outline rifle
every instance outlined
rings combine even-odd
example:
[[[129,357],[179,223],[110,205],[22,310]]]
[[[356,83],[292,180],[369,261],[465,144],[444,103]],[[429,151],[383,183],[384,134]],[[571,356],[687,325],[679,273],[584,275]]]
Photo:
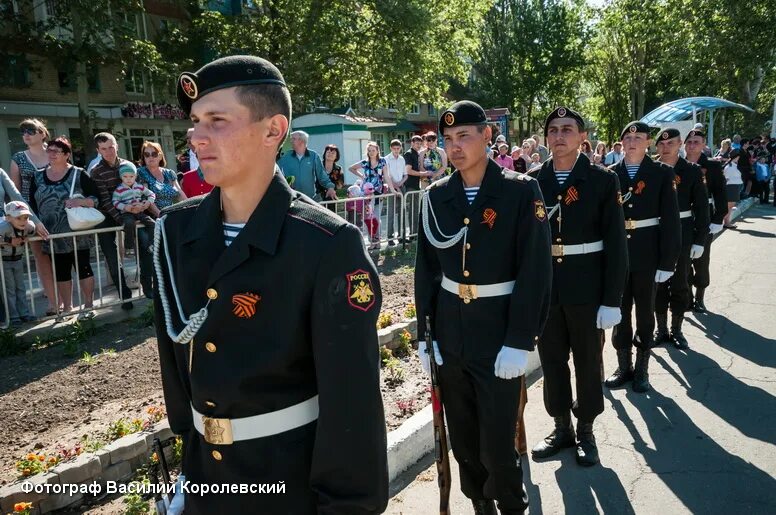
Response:
[[[446,429],[444,413],[444,407],[442,403],[441,389],[438,380],[438,371],[432,341],[430,315],[425,317],[426,325],[425,337],[427,345],[426,350],[429,355],[431,382],[431,399],[433,415],[434,440],[435,448],[435,458],[438,476],[438,484],[440,491],[439,514],[444,515],[449,515],[449,501],[451,485],[451,477]]]
[[[524,413],[527,402],[526,376],[524,375],[520,377],[520,387],[521,391],[518,406],[518,416],[516,425],[515,442],[515,447],[519,455],[523,455],[527,454],[527,442],[524,419]]]
[[[164,447],[169,445],[169,441],[165,443],[168,445],[163,445],[159,438],[155,437],[153,442],[152,449],[157,454],[157,463],[154,468],[156,473],[157,471],[161,477],[161,483],[166,487],[171,484],[171,480],[168,466],[164,452]],[[170,505],[170,498],[167,493],[156,492],[155,497],[155,504],[158,515],[165,515]]]

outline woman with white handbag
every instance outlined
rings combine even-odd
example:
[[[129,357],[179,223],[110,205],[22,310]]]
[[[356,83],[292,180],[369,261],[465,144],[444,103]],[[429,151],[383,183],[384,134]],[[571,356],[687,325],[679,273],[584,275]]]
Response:
[[[70,164],[72,148],[68,139],[62,136],[50,142],[47,148],[50,163],[45,169],[37,172],[30,187],[30,203],[33,210],[39,217],[52,235],[88,229],[100,223],[105,217],[94,208],[97,204],[97,188],[93,181],[79,168]],[[65,314],[72,310],[72,288],[71,271],[75,268],[78,274],[85,311],[78,316],[80,320],[94,317],[93,307],[94,277],[90,262],[90,251],[95,241],[93,236],[53,238],[51,243],[44,246],[44,252],[50,254],[53,246],[53,260],[59,300],[59,312]]]

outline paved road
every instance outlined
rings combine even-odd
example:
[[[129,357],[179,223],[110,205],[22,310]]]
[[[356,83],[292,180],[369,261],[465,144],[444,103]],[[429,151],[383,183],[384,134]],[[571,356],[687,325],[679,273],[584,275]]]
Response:
[[[712,283],[705,300],[712,313],[690,316],[685,331],[692,347],[686,352],[663,346],[654,350],[651,365],[652,391],[643,396],[627,390],[605,391],[605,411],[595,422],[602,464],[586,470],[576,466],[571,449],[542,464],[524,458],[524,474],[531,503],[530,514],[565,514],[609,513],[618,514],[776,514],[776,320],[776,208],[767,206],[751,208],[735,230],[726,230],[714,243],[712,255]],[[405,475],[393,490],[401,489],[391,500],[387,514],[433,514],[437,508],[436,470],[421,466]],[[542,379],[530,387],[526,419],[529,447],[550,432],[553,426],[542,405]],[[472,513],[471,506],[460,492],[455,462],[451,512],[456,515]],[[608,343],[604,356],[607,374],[616,367],[616,357]]]

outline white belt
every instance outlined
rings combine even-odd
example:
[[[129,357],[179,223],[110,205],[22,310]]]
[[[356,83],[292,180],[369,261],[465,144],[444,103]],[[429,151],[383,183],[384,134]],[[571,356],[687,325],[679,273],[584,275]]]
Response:
[[[288,431],[300,427],[316,420],[319,414],[318,394],[307,400],[292,406],[272,412],[254,416],[233,419],[208,417],[200,413],[191,405],[194,426],[199,433],[203,435],[208,443],[218,445],[228,445],[236,441],[248,440],[270,436]]]
[[[641,228],[655,226],[659,225],[660,218],[648,218],[650,219],[636,220],[625,220],[625,226],[626,230],[629,230]]]
[[[593,253],[602,251],[604,247],[603,241],[600,240],[595,242],[571,245],[552,244],[552,256],[556,257],[574,255],[579,255]]]
[[[714,205],[715,203],[713,198],[710,198],[709,197],[708,202],[710,205]]]
[[[451,280],[444,275],[441,284],[442,288],[453,294],[457,295],[467,303],[474,299],[481,297],[492,297],[508,295],[512,293],[515,285],[515,281],[511,281],[485,285],[477,285],[461,284]]]
[[[681,211],[680,214],[680,218],[688,218],[692,217],[692,211],[690,210],[686,210],[688,211]]]

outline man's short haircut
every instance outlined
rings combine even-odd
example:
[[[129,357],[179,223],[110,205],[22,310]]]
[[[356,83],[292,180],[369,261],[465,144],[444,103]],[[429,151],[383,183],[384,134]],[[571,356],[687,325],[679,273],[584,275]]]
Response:
[[[291,137],[300,139],[306,144],[308,143],[309,139],[309,134],[304,131],[300,130],[296,130],[291,133]]]
[[[615,146],[622,146],[622,142],[620,141],[615,141],[612,146],[614,147]]]
[[[396,146],[402,146],[402,142],[401,141],[397,139],[393,139],[390,143],[390,145],[391,147]]]
[[[93,140],[94,140],[95,145],[99,145],[105,143],[109,141],[117,145],[117,141],[115,136],[108,132],[100,132],[94,136]]]
[[[424,136],[425,141],[435,141],[437,140],[437,136],[435,132],[429,131]]]
[[[411,142],[422,142],[423,140],[423,138],[419,135],[413,135],[411,138]]]
[[[254,121],[259,121],[279,114],[284,116],[288,119],[290,127],[292,106],[289,90],[285,87],[273,84],[251,84],[236,86],[236,94],[239,102],[248,108],[251,112]]]

